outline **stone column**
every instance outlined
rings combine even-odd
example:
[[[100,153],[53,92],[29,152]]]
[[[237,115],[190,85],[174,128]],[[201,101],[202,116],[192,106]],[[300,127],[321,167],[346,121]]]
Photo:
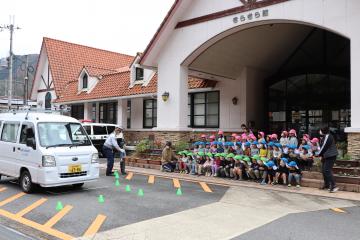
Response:
[[[85,102],[84,105],[84,114],[83,119],[86,120],[91,120],[92,103]]]
[[[124,128],[126,128],[126,111],[127,105],[126,107],[127,100],[119,99],[117,103],[117,124],[120,126]]]
[[[157,125],[157,130],[174,131],[179,131],[188,130],[187,124],[188,94],[188,69],[185,67],[179,65],[181,64],[173,60],[172,62],[160,63],[158,69],[158,88]],[[164,92],[169,92],[169,99],[165,102],[163,101],[162,96]]]
[[[351,104],[351,127],[345,130],[348,134],[348,152],[352,159],[360,159],[360,103],[360,28],[356,27],[360,19],[358,12],[354,12],[349,14],[349,18],[348,22],[349,26],[353,26],[348,30],[351,31],[351,55]],[[359,6],[356,11],[360,10]]]

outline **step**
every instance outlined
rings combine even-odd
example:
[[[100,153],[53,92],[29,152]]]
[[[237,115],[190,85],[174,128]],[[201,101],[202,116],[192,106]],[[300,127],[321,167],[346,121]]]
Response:
[[[345,167],[351,168],[352,167],[360,167],[360,161],[358,160],[337,160],[336,159],[335,166],[340,167],[340,166]]]
[[[345,173],[346,174],[348,174],[354,176],[360,176],[360,168],[356,167],[349,167],[351,168],[345,167],[334,167],[333,170],[334,174],[338,174],[341,175]]]
[[[337,183],[341,183],[356,184],[360,185],[360,177],[350,176],[343,176],[335,174],[334,173],[335,180]],[[303,178],[310,179],[319,180],[323,180],[323,177],[322,173],[318,172],[314,172],[304,171],[302,173]]]
[[[301,186],[308,187],[316,188],[320,188],[323,186],[323,182],[322,180],[312,179],[303,178],[301,181]],[[337,185],[338,186],[340,191],[357,192],[359,193],[360,191],[360,185],[356,184],[342,183],[338,182]]]
[[[131,163],[126,164],[127,166],[136,167],[147,169],[153,169],[160,170],[160,165],[153,164],[149,164],[139,163],[129,162]]]

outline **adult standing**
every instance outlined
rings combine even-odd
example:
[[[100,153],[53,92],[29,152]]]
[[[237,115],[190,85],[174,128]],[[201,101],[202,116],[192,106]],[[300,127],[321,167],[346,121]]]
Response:
[[[322,136],[321,147],[319,152],[318,155],[322,157],[322,170],[324,181],[324,185],[322,189],[329,189],[329,192],[333,193],[337,191],[338,191],[338,187],[336,185],[333,174],[333,167],[337,157],[338,153],[336,146],[335,140],[331,133],[330,132],[328,127],[323,127],[320,131],[320,135]]]
[[[161,160],[162,164],[162,169],[163,171],[172,172],[174,171],[176,167],[176,162],[175,164],[176,159],[175,155],[171,147],[172,145],[173,144],[169,141],[165,143],[167,144],[166,145],[162,152],[162,156]]]
[[[120,127],[116,127],[113,133],[112,132],[106,140],[103,146],[103,152],[105,156],[107,159],[107,163],[106,176],[113,176],[114,174],[112,170],[113,169],[114,161],[114,150],[116,150],[120,152],[120,154],[123,150],[120,147],[117,142],[116,136],[120,134],[121,133],[121,129]]]

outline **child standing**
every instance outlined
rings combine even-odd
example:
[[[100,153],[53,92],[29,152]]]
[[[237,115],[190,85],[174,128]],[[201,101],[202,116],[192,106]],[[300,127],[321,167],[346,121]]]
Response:
[[[292,186],[291,183],[294,178],[296,182],[296,187],[299,188],[300,188],[301,172],[300,168],[297,165],[295,161],[291,161],[287,166],[289,170],[288,185],[288,187],[290,187]]]
[[[251,144],[251,156],[259,155],[259,149],[257,147],[258,142],[257,141],[253,141]]]

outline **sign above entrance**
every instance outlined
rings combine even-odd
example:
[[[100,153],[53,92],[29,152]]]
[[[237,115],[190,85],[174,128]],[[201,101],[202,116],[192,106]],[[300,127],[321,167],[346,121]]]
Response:
[[[244,13],[249,11],[258,9],[268,7],[272,5],[278,4],[286,2],[291,0],[239,0],[242,4],[241,6],[209,14],[186,20],[178,23],[175,28],[181,28],[192,25],[197,24],[204,22],[210,21],[221,18],[229,16],[236,14]],[[255,18],[259,15],[256,15]]]
[[[269,10],[267,9],[263,9],[263,10],[240,15],[233,18],[233,21],[235,24],[240,22],[244,22],[248,20],[249,21],[256,19],[264,18],[269,16]]]

